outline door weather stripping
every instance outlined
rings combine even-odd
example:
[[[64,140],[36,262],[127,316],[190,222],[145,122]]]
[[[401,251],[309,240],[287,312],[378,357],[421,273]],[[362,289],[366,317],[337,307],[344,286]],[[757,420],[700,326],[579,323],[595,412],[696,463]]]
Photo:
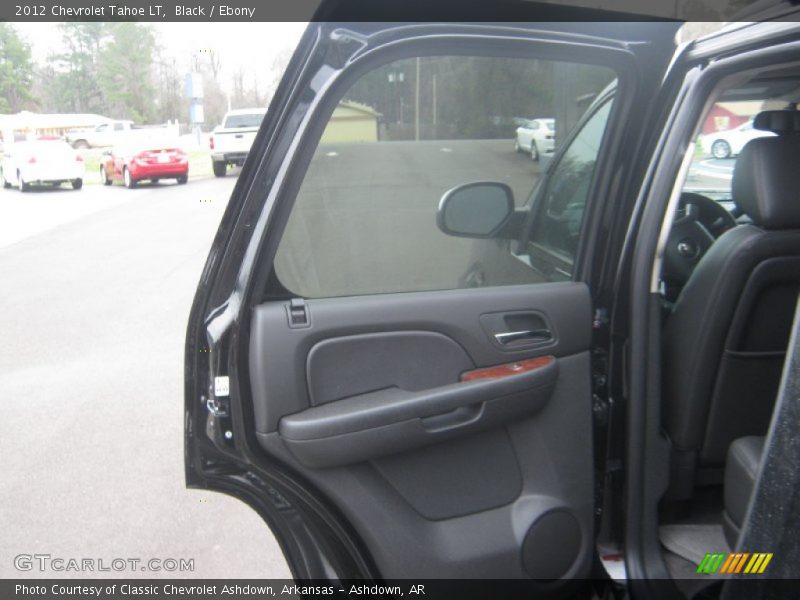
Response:
[[[654,294],[659,293],[662,269],[666,247],[669,235],[675,216],[684,184],[691,165],[695,150],[695,145],[693,143],[688,146],[682,162],[671,193],[658,241],[656,255],[652,268],[650,292]]]

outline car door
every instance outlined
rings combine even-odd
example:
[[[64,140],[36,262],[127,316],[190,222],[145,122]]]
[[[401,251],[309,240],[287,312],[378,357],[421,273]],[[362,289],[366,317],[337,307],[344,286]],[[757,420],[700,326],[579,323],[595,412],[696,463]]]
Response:
[[[2,162],[0,165],[2,171],[3,187],[10,187],[17,184],[16,173],[16,168],[14,158],[14,145],[13,141],[5,142],[2,152]]]
[[[595,536],[592,347],[595,283],[588,265],[602,242],[599,214],[613,196],[610,186],[630,176],[632,154],[673,46],[675,24],[526,26],[402,24],[310,24],[278,89],[231,198],[201,278],[189,322],[186,349],[186,480],[189,487],[219,490],[242,499],[258,511],[275,532],[296,578],[520,578],[542,589],[565,593],[591,570]],[[565,114],[562,148],[547,172],[511,151],[503,118],[586,96],[586,83],[598,100],[576,120]],[[529,88],[493,96],[486,91],[519,79],[571,83],[540,90],[541,106],[526,105]],[[558,238],[559,264],[547,267],[535,248]],[[560,224],[561,232],[541,231],[542,213]],[[561,172],[580,175],[570,190],[551,187],[571,183]],[[403,70],[404,90],[386,74]],[[469,278],[477,262],[489,278]],[[581,161],[571,159],[573,143],[582,148]],[[612,83],[614,95],[600,94]]]
[[[122,130],[123,124],[114,122],[116,123],[108,123],[98,126],[96,133],[96,138],[94,142],[95,147],[108,147],[113,145],[117,131]]]
[[[519,143],[522,149],[529,151],[536,127],[538,127],[538,123],[535,121],[527,121],[519,130]]]
[[[113,148],[111,152],[111,159],[113,167],[113,175],[115,180],[123,180],[123,172],[126,165],[126,156],[131,150],[127,147],[119,146]]]

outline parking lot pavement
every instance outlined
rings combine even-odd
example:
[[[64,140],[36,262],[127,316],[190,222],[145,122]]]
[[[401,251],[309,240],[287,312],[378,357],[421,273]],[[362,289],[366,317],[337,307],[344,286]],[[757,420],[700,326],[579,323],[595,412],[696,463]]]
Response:
[[[4,458],[0,488],[0,577],[83,577],[86,572],[17,572],[12,561],[16,555],[40,553],[56,557],[112,560],[116,558],[194,559],[194,572],[94,572],[87,576],[289,577],[289,570],[273,536],[261,519],[245,504],[223,495],[185,490],[183,482],[182,368],[185,327],[195,286],[235,177],[129,190],[118,186],[21,194],[17,191],[0,190],[0,279],[3,283],[0,298],[0,370],[5,408],[0,425],[0,445]]]
[[[718,159],[707,157],[701,157],[692,161],[687,179],[687,186],[691,186],[699,188],[728,190],[730,189],[736,158]]]
[[[99,186],[88,186],[79,191],[73,190],[66,184],[57,189],[45,188],[35,189],[28,193],[22,194],[16,188],[0,190],[0,248],[72,221],[78,220],[94,212],[116,207],[133,199],[141,191],[133,190],[131,194],[110,193]]]

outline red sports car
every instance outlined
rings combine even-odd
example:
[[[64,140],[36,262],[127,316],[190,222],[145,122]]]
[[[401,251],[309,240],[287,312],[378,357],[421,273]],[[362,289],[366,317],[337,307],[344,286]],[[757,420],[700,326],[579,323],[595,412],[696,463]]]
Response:
[[[148,143],[128,144],[115,147],[111,150],[104,152],[100,168],[101,180],[106,185],[110,185],[116,180],[123,181],[126,187],[133,188],[142,180],[149,180],[154,183],[162,179],[176,179],[179,184],[187,184],[189,167],[187,154],[173,144],[165,143]]]

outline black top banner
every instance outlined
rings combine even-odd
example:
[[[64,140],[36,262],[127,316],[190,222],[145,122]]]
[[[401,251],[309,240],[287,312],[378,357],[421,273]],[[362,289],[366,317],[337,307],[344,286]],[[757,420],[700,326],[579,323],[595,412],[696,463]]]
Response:
[[[285,10],[280,3],[235,0],[227,2],[217,2],[190,0],[181,3],[162,0],[101,0],[53,1],[43,2],[38,1],[3,4],[0,8],[0,18],[9,21],[141,21],[158,22],[162,21],[195,22],[210,21],[214,22],[235,21],[309,20],[318,8],[321,0],[294,0],[290,5],[292,10]],[[281,15],[292,18],[283,19]]]
[[[336,21],[470,21],[474,22],[547,21],[610,21],[675,20],[722,21],[741,20],[738,15],[750,15],[746,20],[758,20],[764,15],[786,12],[788,4],[764,0],[751,7],[749,0],[677,0],[670,2],[654,0],[553,0],[548,2],[521,0],[222,0],[32,0],[14,0],[0,4],[0,21],[51,22],[72,21],[225,22]]]

